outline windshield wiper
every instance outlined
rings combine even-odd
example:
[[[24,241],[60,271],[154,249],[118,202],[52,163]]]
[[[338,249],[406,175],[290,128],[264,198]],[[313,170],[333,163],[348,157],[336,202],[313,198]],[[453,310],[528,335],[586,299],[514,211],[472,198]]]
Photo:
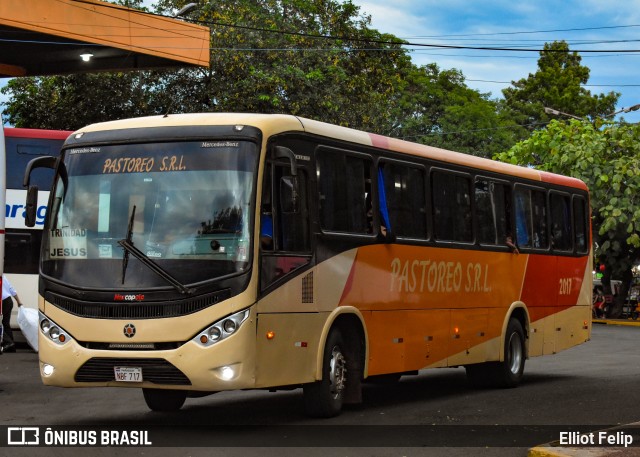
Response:
[[[131,254],[151,270],[164,279],[180,292],[184,294],[190,294],[193,292],[181,283],[165,270],[154,262],[141,251],[135,247],[132,240],[133,226],[136,208],[134,204],[129,222],[126,238],[118,241],[118,244],[124,248],[122,271],[122,282],[124,285],[127,266],[128,266],[129,254]]]

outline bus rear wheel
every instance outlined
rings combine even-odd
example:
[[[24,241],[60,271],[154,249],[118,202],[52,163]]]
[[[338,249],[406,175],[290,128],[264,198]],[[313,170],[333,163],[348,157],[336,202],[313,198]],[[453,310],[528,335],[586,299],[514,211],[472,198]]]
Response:
[[[509,388],[516,387],[521,381],[523,377],[526,356],[524,331],[522,325],[519,320],[512,318],[509,321],[505,338],[504,357],[504,361],[500,362],[491,362],[466,366],[467,376],[472,385],[479,387],[496,387]]]
[[[146,404],[152,411],[165,412],[171,412],[179,410],[183,405],[186,399],[187,391],[181,390],[173,390],[157,389],[143,388],[143,394]]]
[[[303,385],[304,406],[306,414],[313,417],[332,417],[338,415],[341,411],[344,401],[345,390],[347,381],[347,363],[344,340],[341,333],[338,329],[334,329],[329,333],[324,350],[323,359],[322,380]]]

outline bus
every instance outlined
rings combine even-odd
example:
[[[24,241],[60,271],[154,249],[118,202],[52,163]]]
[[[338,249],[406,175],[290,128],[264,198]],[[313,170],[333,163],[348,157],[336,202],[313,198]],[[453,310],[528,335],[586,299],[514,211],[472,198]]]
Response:
[[[0,204],[6,199],[4,190],[6,186],[6,172],[5,149],[5,145],[4,122],[0,113]],[[0,285],[2,284],[4,257],[5,220],[4,212],[0,216]],[[0,354],[2,354],[3,330],[3,325],[0,318]],[[0,317],[2,317],[2,305],[0,301]]]
[[[27,219],[33,224],[35,186],[29,184],[30,172],[41,167],[56,169],[42,241],[39,288],[41,378],[46,385],[68,387],[139,387],[150,410],[172,411],[182,407],[187,398],[226,390],[302,388],[301,404],[308,415],[325,418],[339,414],[344,404],[362,402],[362,382],[383,378],[388,380],[436,367],[464,367],[473,385],[514,387],[522,381],[526,358],[555,353],[591,339],[591,238],[588,188],[579,180],[288,115],[207,113],[159,116],[101,123],[83,128],[67,138],[59,158],[37,158],[28,165],[24,181],[29,187]]]
[[[5,213],[6,231],[4,246],[4,271],[26,306],[36,308],[38,301],[38,271],[41,237],[49,191],[54,176],[51,170],[43,169],[36,171],[32,177],[32,182],[40,188],[36,210],[36,222],[33,228],[27,227],[24,219],[26,191],[22,187],[25,168],[31,159],[41,156],[57,156],[64,141],[72,132],[68,131],[48,130],[6,127],[4,130],[6,151],[6,195]],[[12,328],[17,329],[17,306],[13,306],[11,322]],[[20,334],[14,331],[14,337]]]

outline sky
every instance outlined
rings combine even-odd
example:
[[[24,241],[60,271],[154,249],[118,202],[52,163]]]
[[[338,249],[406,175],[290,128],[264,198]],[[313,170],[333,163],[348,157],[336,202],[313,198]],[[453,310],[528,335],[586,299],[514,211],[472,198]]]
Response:
[[[594,93],[620,92],[617,111],[640,103],[640,0],[516,0],[352,0],[360,9],[360,14],[371,16],[371,26],[383,33],[389,33],[413,43],[453,46],[530,49],[534,51],[513,51],[462,49],[445,49],[434,47],[410,47],[413,62],[419,66],[434,62],[443,70],[455,68],[462,72],[468,86],[481,92],[491,94],[491,98],[502,98],[502,89],[536,71],[540,52],[546,42],[564,40],[582,56],[582,64],[590,68],[590,78],[585,88]],[[640,122],[640,110],[623,115],[628,122]],[[7,98],[0,94],[0,104]],[[7,80],[0,80],[1,87]],[[600,52],[579,52],[587,50]]]
[[[590,69],[590,78],[585,88],[593,94],[620,92],[620,96],[616,110],[640,104],[640,0],[517,0],[480,1],[465,0],[353,0],[361,9],[361,13],[371,16],[371,26],[381,32],[390,33],[411,43],[453,46],[531,49],[537,51],[542,49],[545,42],[565,40],[572,51],[578,51],[582,58],[582,64]],[[491,98],[502,98],[502,90],[515,82],[536,72],[540,52],[529,51],[502,51],[494,50],[414,48],[411,52],[413,62],[419,66],[434,62],[442,69],[459,69],[464,76],[468,87],[491,94]],[[622,114],[627,122],[640,122],[640,111]]]

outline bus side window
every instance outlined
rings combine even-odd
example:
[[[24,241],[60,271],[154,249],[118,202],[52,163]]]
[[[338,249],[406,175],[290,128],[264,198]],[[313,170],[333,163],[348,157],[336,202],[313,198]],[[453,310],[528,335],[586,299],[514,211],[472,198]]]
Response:
[[[575,242],[577,253],[584,254],[588,252],[588,228],[587,215],[586,202],[584,198],[575,196],[573,202],[574,223],[575,229]]]
[[[320,222],[321,228],[328,231],[332,231],[363,234],[370,231],[370,222],[367,215],[372,203],[367,201],[367,196],[370,192],[371,174],[371,163],[369,159],[350,155],[328,149],[321,149],[317,155]]]
[[[443,241],[469,242],[473,240],[473,235],[471,213],[471,183],[469,177],[457,174],[439,171],[434,171],[432,175],[431,188],[433,203],[433,219],[436,239]]]
[[[511,190],[508,185],[491,181],[484,178],[477,178],[475,185],[475,197],[477,237],[479,243],[489,245],[505,245],[508,236],[513,240],[511,224]]]
[[[563,251],[567,251],[573,249],[573,233],[571,223],[571,209],[568,195],[562,195],[555,193],[551,193],[550,203],[551,205],[551,214],[553,223],[551,227],[552,243],[554,249]]]
[[[536,190],[532,190],[531,192],[533,219],[532,217],[533,231],[533,247],[540,249],[548,249],[549,243],[547,225],[548,219],[546,201],[546,192]]]
[[[378,173],[382,175],[377,182],[385,188],[379,191],[380,196],[385,195],[386,202],[380,201],[383,226],[384,220],[383,203],[386,208],[390,226],[394,235],[404,237],[419,239],[427,239],[426,216],[425,180],[424,172],[418,167],[397,164],[389,162],[380,166]]]

